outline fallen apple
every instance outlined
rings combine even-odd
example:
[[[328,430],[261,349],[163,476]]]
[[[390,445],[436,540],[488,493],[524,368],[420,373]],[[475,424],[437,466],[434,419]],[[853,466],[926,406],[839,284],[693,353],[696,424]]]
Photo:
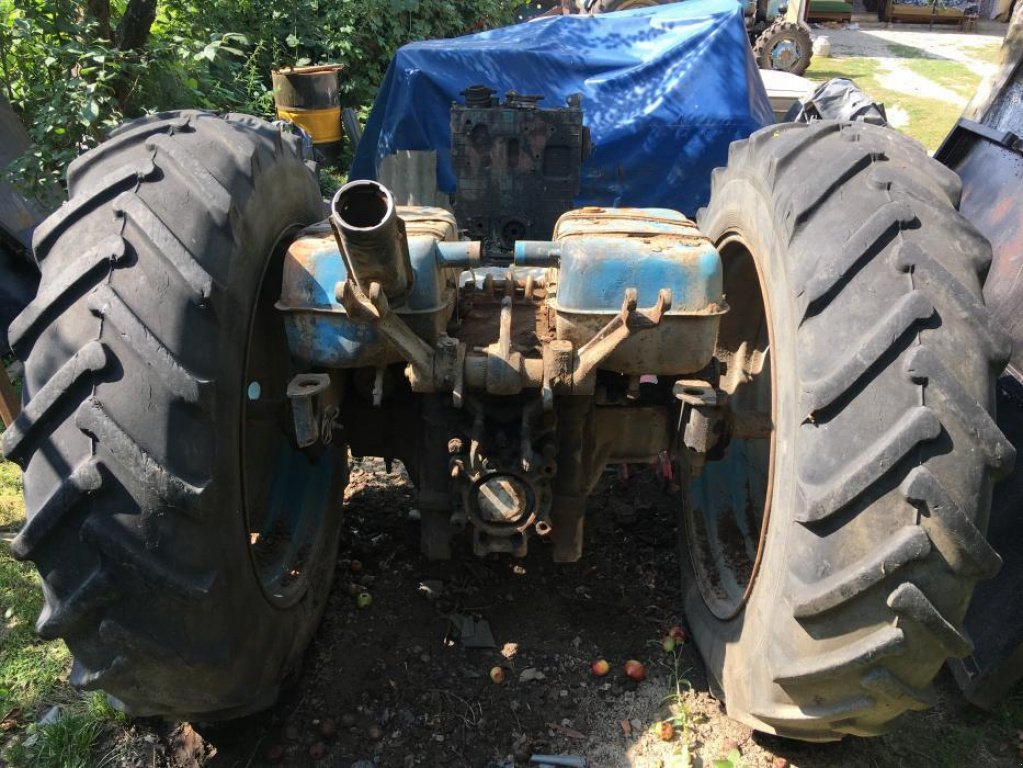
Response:
[[[499,666],[493,666],[489,673],[490,679],[496,684],[500,684],[504,682],[505,678],[505,673],[503,668]]]
[[[654,724],[654,731],[659,739],[663,741],[670,741],[674,738],[675,732],[671,723],[667,721],[660,721]]]
[[[644,665],[639,660],[631,659],[625,663],[624,668],[626,676],[635,681],[643,681],[646,677],[646,670]]]
[[[367,592],[360,592],[356,598],[356,604],[357,608],[362,609],[368,608],[372,603],[372,596]]]
[[[607,675],[610,670],[610,666],[608,662],[602,658],[592,662],[591,669],[594,676],[601,677]]]

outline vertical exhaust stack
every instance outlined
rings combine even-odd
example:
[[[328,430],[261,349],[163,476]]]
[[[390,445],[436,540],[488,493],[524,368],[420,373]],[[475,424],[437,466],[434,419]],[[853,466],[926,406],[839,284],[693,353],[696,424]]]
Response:
[[[339,190],[332,200],[330,222],[344,260],[349,276],[362,290],[368,292],[373,281],[379,283],[389,302],[393,304],[403,303],[414,281],[404,221],[397,214],[394,197],[386,187],[374,181],[358,180],[347,184]]]

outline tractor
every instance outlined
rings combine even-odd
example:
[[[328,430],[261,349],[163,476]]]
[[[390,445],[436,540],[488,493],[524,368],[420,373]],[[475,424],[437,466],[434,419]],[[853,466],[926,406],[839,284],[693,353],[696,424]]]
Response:
[[[36,629],[43,638],[63,638],[73,652],[72,684],[105,691],[128,713],[217,721],[267,708],[296,671],[325,608],[337,557],[350,455],[401,459],[417,489],[424,557],[448,559],[455,530],[466,530],[479,557],[516,558],[539,546],[560,564],[584,560],[587,497],[609,465],[668,461],[686,486],[679,514],[684,615],[728,714],[762,732],[815,742],[882,733],[900,713],[929,706],[929,685],[947,659],[970,654],[963,621],[975,583],[996,573],[1001,561],[985,537],[993,483],[1012,469],[1015,453],[993,420],[994,383],[1010,354],[1010,341],[984,306],[982,287],[992,256],[990,243],[957,211],[961,181],[910,138],[886,127],[829,121],[776,125],[710,116],[712,84],[697,64],[730,73],[734,105],[769,114],[734,2],[703,0],[654,11],[660,32],[637,28],[643,51],[657,50],[657,33],[702,58],[645,68],[648,77],[678,76],[678,88],[658,87],[624,66],[623,92],[648,94],[634,104],[585,96],[540,105],[526,79],[562,71],[529,50],[579,65],[575,50],[602,22],[569,17],[413,48],[421,63],[434,55],[464,91],[445,90],[424,66],[393,66],[363,140],[395,145],[386,109],[406,106],[392,124],[429,131],[457,182],[448,206],[411,204],[406,192],[357,172],[325,205],[302,136],[254,117],[189,111],[151,115],[125,124],[67,170],[68,201],[34,231],[34,257],[43,274],[37,296],[10,326],[10,344],[25,365],[24,409],[3,434],[3,454],[22,465],[28,520],[10,549],[39,567],[46,601]],[[660,201],[706,196],[694,219],[666,205],[630,205],[660,173]],[[523,79],[523,89],[503,97],[478,79]],[[616,132],[665,116],[644,138]],[[413,85],[446,111],[418,110]],[[627,173],[617,158],[658,150],[661,164],[639,155]],[[569,68],[584,88],[609,82]],[[722,167],[686,177],[699,157]],[[685,115],[665,91],[693,97]]]

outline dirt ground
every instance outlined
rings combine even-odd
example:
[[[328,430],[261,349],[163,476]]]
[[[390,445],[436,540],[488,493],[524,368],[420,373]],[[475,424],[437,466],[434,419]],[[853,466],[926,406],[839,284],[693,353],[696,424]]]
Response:
[[[728,719],[709,691],[699,655],[689,643],[677,654],[664,652],[662,638],[669,627],[682,623],[675,515],[681,499],[649,469],[635,470],[628,481],[611,474],[591,504],[584,561],[570,566],[552,564],[545,546],[535,543],[526,559],[472,557],[467,533],[457,544],[450,563],[429,563],[420,556],[413,492],[399,470],[386,475],[380,462],[356,463],[347,495],[345,535],[327,615],[309,651],[303,677],[270,712],[219,727],[137,722],[113,750],[119,765],[231,768],[272,765],[353,768],[432,766],[512,768],[536,753],[586,756],[594,768],[681,768],[688,765],[729,768],[787,765],[826,768],[873,766],[1019,766],[1023,722],[1006,721],[992,728],[992,717],[962,703],[951,680],[939,679],[940,707],[908,717],[893,736],[827,745],[801,745],[759,735]],[[470,650],[460,642],[452,620],[458,615],[488,622],[494,647]],[[622,664],[632,657],[646,664],[647,679],[637,684],[623,675]],[[671,716],[678,727],[672,741],[661,741],[650,727]],[[599,679],[589,669],[597,657],[610,661],[611,673]],[[373,604],[360,611],[351,593],[369,590]],[[505,682],[496,685],[488,674],[495,665],[504,668]],[[682,696],[672,696],[678,678]],[[731,752],[733,761],[715,764]]]

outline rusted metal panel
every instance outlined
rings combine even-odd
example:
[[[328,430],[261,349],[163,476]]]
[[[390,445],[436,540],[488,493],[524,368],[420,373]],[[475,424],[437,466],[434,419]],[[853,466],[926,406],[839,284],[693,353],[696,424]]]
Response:
[[[585,208],[563,215],[555,229],[555,242],[560,255],[556,296],[550,301],[557,317],[557,336],[580,347],[594,338],[620,310],[625,291],[635,290],[639,307],[653,306],[663,291],[670,291],[670,306],[656,328],[623,341],[601,364],[602,368],[626,374],[680,374],[698,371],[709,363],[714,353],[720,316],[727,310],[723,294],[722,264],[716,249],[684,215],[670,210]]]
[[[437,152],[433,150],[423,151],[399,150],[381,159],[377,174],[379,181],[392,190],[399,204],[410,206],[429,206],[441,208],[451,208],[450,196],[437,189]]]
[[[566,108],[540,109],[541,96],[526,96],[510,92],[500,104],[494,91],[484,86],[475,86],[464,92],[466,103],[451,108],[451,161],[458,182],[453,201],[455,214],[471,239],[482,240],[487,257],[497,261],[510,261],[515,241],[547,239],[559,216],[570,209],[580,188],[582,162],[588,151],[588,140],[579,97],[571,97]]]
[[[993,258],[984,290],[985,301],[995,316],[1010,334],[1014,350],[1007,370],[1018,380],[1023,381],[1023,316],[1017,311],[1023,299],[1023,199],[1018,195],[1023,181],[1023,140],[1015,133],[963,118],[957,123],[936,154],[936,158],[957,172],[964,183],[960,211],[992,244]]]
[[[985,301],[996,317],[1009,330],[1013,343],[1013,352],[1008,371],[1018,380],[1023,382],[1023,317],[1019,311],[1023,298],[1023,197],[1019,195],[1023,181],[1023,28],[1023,4],[1018,4],[1001,50],[998,71],[982,84],[957,123],[935,154],[937,159],[958,173],[964,183],[960,211],[992,242],[994,257],[985,287]]]
[[[281,297],[276,307],[285,314],[285,327],[292,355],[308,365],[339,368],[376,367],[402,361],[403,357],[385,338],[374,324],[349,316],[335,294],[337,285],[347,280],[348,274],[333,232],[324,222],[302,231],[289,247],[285,260]],[[455,270],[448,268],[439,247],[439,236],[451,237],[455,227],[451,214],[440,209],[399,207],[398,214],[405,223],[410,261],[416,278],[405,300],[395,311],[421,337],[433,343],[444,330],[454,310]]]

